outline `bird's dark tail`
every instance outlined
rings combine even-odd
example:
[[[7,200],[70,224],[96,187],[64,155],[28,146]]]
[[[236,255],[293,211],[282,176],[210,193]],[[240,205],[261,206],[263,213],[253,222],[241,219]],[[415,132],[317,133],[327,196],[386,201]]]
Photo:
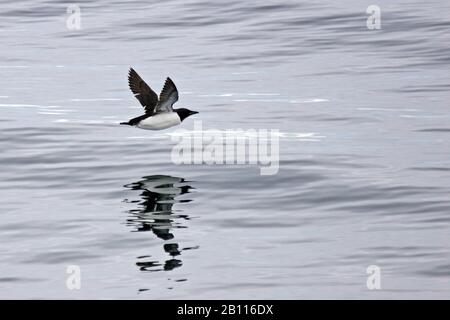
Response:
[[[128,122],[121,122],[120,125],[132,125]]]

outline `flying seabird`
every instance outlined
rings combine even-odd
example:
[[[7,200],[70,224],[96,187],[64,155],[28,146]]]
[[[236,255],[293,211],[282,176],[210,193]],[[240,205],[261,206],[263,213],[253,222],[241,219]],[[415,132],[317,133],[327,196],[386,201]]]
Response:
[[[134,95],[145,109],[145,114],[132,119],[127,122],[121,122],[120,125],[126,125],[135,126],[142,129],[151,130],[159,130],[178,125],[186,118],[198,112],[184,108],[174,109],[172,107],[175,102],[178,101],[178,91],[172,80],[168,77],[160,94],[159,99],[156,93],[147,85],[133,68],[130,68],[128,77],[129,87]]]

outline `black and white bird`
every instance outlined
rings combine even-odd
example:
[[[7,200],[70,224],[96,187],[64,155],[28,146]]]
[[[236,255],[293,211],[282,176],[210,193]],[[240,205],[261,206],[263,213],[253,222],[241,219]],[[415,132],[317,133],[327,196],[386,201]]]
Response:
[[[127,122],[121,122],[120,125],[126,125],[135,126],[142,129],[151,130],[160,130],[179,125],[183,120],[192,115],[199,113],[185,108],[173,109],[172,107],[179,97],[177,88],[171,79],[167,78],[160,94],[159,99],[156,93],[147,85],[133,68],[130,68],[128,78],[129,86],[134,95],[145,109],[145,114],[132,119]]]

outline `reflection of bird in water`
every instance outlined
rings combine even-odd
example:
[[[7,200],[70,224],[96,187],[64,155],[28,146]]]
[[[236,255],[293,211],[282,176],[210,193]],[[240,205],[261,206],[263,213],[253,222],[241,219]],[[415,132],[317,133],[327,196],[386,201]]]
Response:
[[[174,214],[172,208],[175,203],[189,202],[192,200],[174,200],[177,196],[188,193],[191,187],[186,185],[183,178],[160,175],[146,176],[140,181],[126,185],[124,186],[133,190],[138,190],[142,191],[140,195],[141,201],[126,201],[132,203],[138,203],[139,208],[130,210],[129,209],[130,217],[127,221],[127,225],[135,227],[134,232],[151,231],[159,238],[166,241],[175,239],[171,229],[178,228],[187,228],[179,220],[189,220],[188,215]],[[171,270],[182,265],[182,261],[174,258],[180,255],[182,251],[195,248],[187,248],[179,249],[178,243],[164,243],[163,250],[171,256],[170,260],[166,260],[162,269],[159,267],[163,264],[157,261],[140,261],[136,263],[142,271],[150,271]],[[142,260],[150,257],[150,256],[137,257]]]

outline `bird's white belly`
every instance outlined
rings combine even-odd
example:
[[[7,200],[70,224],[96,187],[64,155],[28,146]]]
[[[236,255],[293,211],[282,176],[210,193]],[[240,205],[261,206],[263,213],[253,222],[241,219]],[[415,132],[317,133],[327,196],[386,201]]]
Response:
[[[137,127],[148,130],[159,130],[168,128],[177,125],[181,123],[181,121],[177,113],[175,112],[172,112],[168,113],[163,113],[154,115],[143,120],[138,123]]]

